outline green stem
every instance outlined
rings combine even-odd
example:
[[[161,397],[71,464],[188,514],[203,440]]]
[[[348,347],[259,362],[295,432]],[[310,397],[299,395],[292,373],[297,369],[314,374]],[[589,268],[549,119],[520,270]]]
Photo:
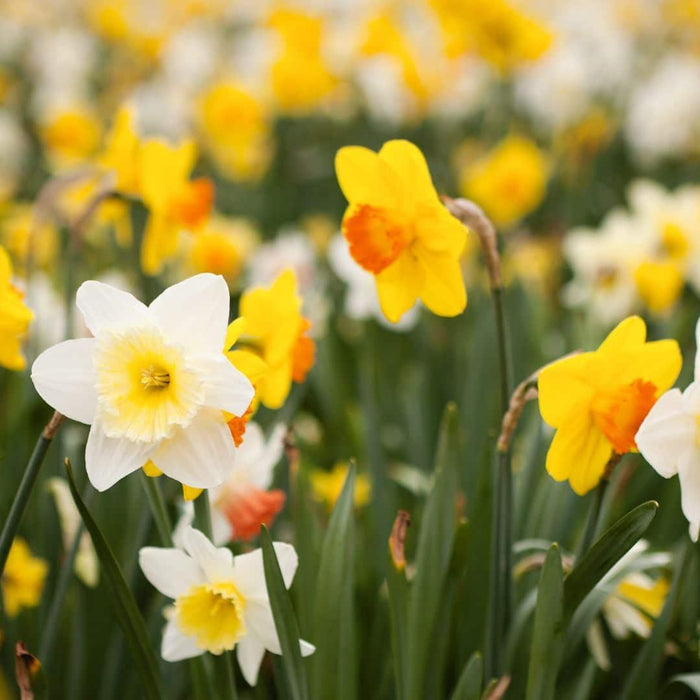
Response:
[[[73,538],[71,545],[62,563],[58,577],[46,623],[43,627],[39,656],[43,665],[48,667],[53,649],[56,633],[65,598],[72,579],[74,565],[79,549],[82,536],[84,532],[84,524],[81,520]],[[83,498],[86,504],[90,505],[95,492],[88,484],[88,489]]]
[[[167,510],[158,482],[157,478],[148,477],[141,469],[140,476],[142,484],[146,493],[159,536],[164,547],[173,547],[172,532],[172,527]]]
[[[594,540],[595,535],[598,529],[602,505],[609,481],[607,478],[603,478],[599,483],[595,491],[583,533],[578,548],[576,559],[577,562],[589,549]]]
[[[61,414],[56,411],[42,432],[28,463],[16,494],[7,519],[0,535],[0,579],[3,574],[7,558],[38,475],[52,441],[64,418]]]
[[[219,656],[215,656],[213,660],[215,667],[215,672],[221,683],[223,693],[220,697],[230,700],[236,700],[237,696],[236,686],[233,671],[232,660],[230,652],[225,652]],[[194,501],[194,527],[199,530],[211,540],[212,538],[212,525],[210,503],[208,492],[205,489]]]

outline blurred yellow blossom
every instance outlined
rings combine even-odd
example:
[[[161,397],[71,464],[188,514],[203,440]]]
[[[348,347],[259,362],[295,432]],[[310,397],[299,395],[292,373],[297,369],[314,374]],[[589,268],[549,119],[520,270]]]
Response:
[[[511,279],[516,279],[528,288],[542,295],[552,294],[559,287],[561,262],[561,252],[559,242],[552,238],[528,236],[513,240],[507,248],[503,261],[503,269],[504,281],[508,284]]]
[[[196,149],[193,142],[185,141],[177,146],[172,146],[161,140],[150,140],[145,142],[140,150],[139,167],[139,181],[141,196],[150,213],[144,234],[141,256],[141,263],[145,274],[154,275],[161,271],[164,261],[173,256],[177,250],[178,235],[181,230],[197,231],[208,219],[214,199],[214,187],[212,182],[205,178],[188,180],[196,159]]]
[[[506,227],[511,226],[538,207],[545,195],[548,173],[547,161],[543,153],[534,142],[521,136],[511,135],[498,144],[490,153],[465,167],[460,176],[460,188],[463,195],[473,200],[482,207],[497,226]]]
[[[223,275],[229,284],[233,284],[239,277],[249,256],[258,244],[259,236],[256,230],[250,222],[244,219],[229,218],[221,216],[213,216],[191,240],[192,245],[189,254],[189,264],[194,272],[210,272]]]
[[[22,370],[27,365],[21,350],[21,343],[33,318],[33,312],[24,304],[22,294],[12,283],[12,268],[10,259],[4,248],[0,247],[0,366],[15,370]]]
[[[336,172],[340,186],[349,204],[344,214],[342,229],[353,258],[361,267],[374,274],[381,308],[387,318],[395,324],[419,299],[433,312],[442,316],[457,316],[466,307],[466,292],[459,261],[466,244],[467,232],[463,225],[453,217],[441,203],[432,182],[424,156],[418,148],[408,141],[394,140],[386,143],[378,153],[359,146],[343,147],[336,155]]]
[[[214,82],[201,96],[198,107],[199,127],[208,152],[221,172],[228,178],[244,180],[256,180],[266,173],[272,154],[272,140],[269,116],[263,104],[249,89],[233,80]]]
[[[23,608],[32,608],[38,606],[43,591],[48,570],[48,563],[43,559],[33,556],[29,547],[24,539],[17,537],[12,544],[1,580],[3,607],[7,616],[11,618],[16,617]]]
[[[139,189],[138,153],[139,149],[139,138],[135,130],[135,121],[133,111],[127,106],[123,106],[118,111],[111,129],[106,136],[104,147],[97,160],[100,167],[113,175],[114,179],[114,187],[118,192],[129,195],[135,195]]]
[[[509,72],[525,63],[538,59],[548,50],[552,42],[552,35],[549,29],[505,0],[430,0],[438,16],[444,34],[448,52],[452,55],[475,53],[490,63],[501,72]]]
[[[652,313],[664,313],[674,306],[682,291],[685,282],[682,270],[675,262],[668,260],[666,261],[644,261],[635,269],[634,278],[638,293],[646,306]]]
[[[646,342],[646,326],[641,318],[634,315],[621,322],[608,336],[597,350],[562,359],[548,366],[540,372],[538,380],[540,410],[544,420],[557,430],[547,455],[546,469],[556,481],[569,480],[571,488],[581,496],[596,486],[604,475],[606,466],[612,455],[636,451],[635,435],[642,422],[660,395],[674,383],[680,371],[682,360],[678,343],[674,340]]]
[[[290,8],[279,8],[272,13],[269,19],[269,26],[278,33],[283,48],[271,68],[272,91],[280,108],[284,111],[293,112],[307,112],[319,106],[336,88],[338,81],[326,64],[322,50],[322,41],[325,28],[322,18]]]
[[[248,290],[241,296],[240,313],[244,320],[244,325],[231,329],[238,333],[242,327],[240,338],[241,349],[229,353],[229,358],[237,368],[247,375],[255,387],[257,399],[269,408],[280,408],[288,396],[293,382],[302,383],[314,363],[315,345],[307,333],[311,324],[301,314],[302,301],[297,291],[297,281],[293,271],[289,269],[280,274],[270,287],[259,287]],[[233,335],[227,338],[227,346],[231,346]],[[263,372],[260,361],[266,363]]]
[[[30,264],[35,267],[45,268],[55,262],[58,245],[58,233],[53,225],[47,222],[40,222],[35,219],[32,205],[22,202],[17,202],[8,206],[3,212],[0,221],[0,241],[22,272],[26,274],[27,268]]]
[[[319,469],[313,469],[309,475],[311,489],[314,499],[326,505],[329,511],[332,510],[341,492],[350,466],[347,462],[337,462],[330,471]],[[356,475],[355,480],[353,499],[354,505],[359,508],[368,504],[371,497],[371,483],[368,474],[361,473]]]
[[[63,169],[76,166],[84,163],[95,154],[99,144],[101,125],[97,118],[90,109],[82,106],[73,106],[59,109],[50,113],[40,130],[40,135],[50,163],[55,169]]]

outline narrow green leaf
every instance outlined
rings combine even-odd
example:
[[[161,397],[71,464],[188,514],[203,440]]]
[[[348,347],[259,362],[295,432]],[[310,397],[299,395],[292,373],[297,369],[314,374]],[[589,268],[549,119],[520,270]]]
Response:
[[[144,697],[156,699],[162,698],[157,659],[150,645],[146,626],[125,580],[115,556],[83,501],[76,487],[70,463],[67,459],[65,463],[71,493],[95,548],[107,581],[111,589],[117,620],[123,632],[141,681]]]
[[[669,685],[675,683],[679,683],[683,684],[695,693],[695,695],[700,699],[700,673],[691,673],[687,674],[680,674],[672,677],[669,682]]]
[[[532,643],[530,653],[527,688],[527,700],[548,700],[555,697],[556,680],[559,667],[564,629],[564,588],[561,555],[558,545],[554,542],[548,550],[539,582]]]
[[[304,700],[309,697],[307,680],[300,649],[300,636],[297,621],[289,594],[284,582],[271,538],[266,527],[262,525],[261,532],[261,543],[264,569],[269,598],[282,653],[282,660],[285,670],[290,693],[293,700]]]
[[[564,606],[565,618],[569,619],[579,605],[620,558],[626,554],[645,532],[656,514],[659,505],[653,501],[649,501],[636,507],[621,518],[602,534],[577,564],[564,581]]]
[[[456,528],[455,497],[458,485],[458,470],[460,462],[459,427],[457,410],[454,404],[449,404],[444,413],[439,440],[434,483],[426,504],[415,557],[416,573],[410,590],[408,618],[408,696],[417,699],[422,698],[427,667],[428,651],[432,638],[440,604],[443,600],[444,583],[450,564]]]
[[[454,692],[452,696],[452,700],[479,700],[483,681],[483,661],[480,653],[475,652],[466,663],[461,674]]]
[[[353,510],[355,475],[355,465],[351,464],[344,486],[332,512],[322,547],[316,586],[316,603],[314,623],[314,642],[317,648],[312,661],[312,698],[320,700],[335,700],[352,699],[356,698],[355,685],[357,679],[355,670],[353,597],[354,593],[354,529]]]
[[[633,700],[637,698],[653,695],[657,687],[659,670],[663,661],[665,643],[677,597],[680,583],[686,571],[686,567],[689,562],[688,550],[694,545],[688,540],[688,547],[681,552],[675,571],[672,584],[665,601],[663,609],[656,621],[649,637],[644,644],[627,676],[621,696],[622,700]]]

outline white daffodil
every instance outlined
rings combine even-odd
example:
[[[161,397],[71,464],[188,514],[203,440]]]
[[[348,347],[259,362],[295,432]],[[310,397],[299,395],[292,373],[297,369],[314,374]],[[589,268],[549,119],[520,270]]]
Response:
[[[183,534],[184,549],[144,547],[140,550],[139,561],[145,576],[155,588],[174,601],[163,635],[161,653],[164,660],[173,662],[201,655],[206,651],[217,655],[235,648],[243,676],[250,685],[255,685],[265,650],[281,655],[281,649],[273,618],[264,575],[262,553],[260,549],[234,557],[228,549],[215,547],[202,533],[188,527]],[[293,545],[276,542],[274,546],[286,588],[291,585],[299,559]],[[314,652],[314,646],[300,639],[301,652],[304,657]]]
[[[665,479],[678,474],[681,488],[681,504],[683,512],[690,524],[689,530],[692,540],[697,542],[700,531],[700,351],[695,358],[694,381],[683,392],[675,388],[663,394],[652,408],[636,433],[635,442],[640,452],[654,469]],[[700,322],[696,328],[696,341],[700,342]]]
[[[200,274],[167,289],[148,307],[127,293],[103,283],[88,280],[77,291],[77,305],[93,338],[67,340],[44,351],[32,365],[32,379],[38,392],[46,402],[68,418],[91,425],[86,450],[86,469],[91,483],[101,492],[151,460],[158,469],[175,480],[196,488],[211,488],[227,477],[236,453],[224,412],[238,416],[246,412],[255,391],[248,379],[229,362],[223,352],[228,322],[230,297],[226,283],[220,275]]]

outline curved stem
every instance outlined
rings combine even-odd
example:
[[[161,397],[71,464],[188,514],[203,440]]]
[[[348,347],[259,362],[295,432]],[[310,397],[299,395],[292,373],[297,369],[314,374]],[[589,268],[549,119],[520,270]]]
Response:
[[[52,441],[65,417],[56,411],[42,432],[28,463],[13,502],[8,516],[0,535],[0,577],[2,576],[11,547],[19,526],[25,509],[40,470]]]
[[[157,530],[163,546],[168,547],[173,547],[172,531],[172,527],[165,503],[159,486],[157,478],[149,477],[140,469],[140,478],[148,499]]]

